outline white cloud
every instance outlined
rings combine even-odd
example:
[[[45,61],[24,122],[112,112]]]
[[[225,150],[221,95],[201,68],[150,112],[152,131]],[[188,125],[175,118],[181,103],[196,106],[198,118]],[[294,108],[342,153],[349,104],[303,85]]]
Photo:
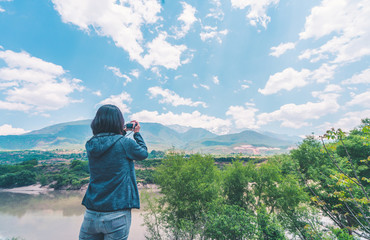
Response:
[[[370,21],[368,21],[368,17],[370,14],[370,5],[368,0],[341,0],[337,1],[327,0],[323,0],[319,6],[312,8],[311,13],[306,19],[305,27],[304,31],[300,33],[300,39],[307,39],[311,38],[318,39],[325,36],[334,35],[320,47],[313,49],[308,49],[301,54],[300,59],[310,59],[311,62],[315,62],[323,59],[333,58],[332,62],[339,63],[343,63],[356,61],[367,55],[370,55],[370,45],[368,44],[370,41]]]
[[[8,50],[4,51],[0,51],[0,59],[3,59],[7,66],[0,68],[0,78],[1,90],[6,99],[0,101],[0,109],[27,111],[32,109],[38,112],[42,112],[48,110],[57,110],[73,102],[79,102],[82,100],[74,100],[68,96],[75,91],[81,91],[85,88],[81,85],[82,81],[78,79],[70,79],[64,76],[66,72],[61,66],[54,64],[32,56],[26,52],[15,52]]]
[[[23,80],[30,83],[36,83],[41,81],[43,82],[56,77],[58,75],[55,75],[35,69],[17,68],[12,68],[6,67],[0,69],[0,78],[4,81],[9,81],[7,82],[16,81],[21,81]]]
[[[313,71],[311,76],[312,80],[314,80],[319,83],[323,83],[328,81],[328,80],[332,79],[335,73],[336,68],[337,70],[337,65],[329,65],[325,63],[324,63],[317,69]]]
[[[14,0],[0,0],[0,2],[11,2]],[[3,9],[0,5],[0,13],[4,12],[7,10]],[[1,46],[0,45],[0,47],[1,47]]]
[[[334,84],[330,84],[326,86],[324,90],[324,92],[339,92],[343,90],[341,86]]]
[[[146,122],[151,122],[160,123],[166,125],[171,125],[175,124],[183,126],[192,127],[197,127],[206,129],[214,133],[219,134],[223,134],[227,133],[232,125],[230,121],[202,114],[198,110],[191,113],[185,113],[177,114],[170,112],[160,114],[156,111],[151,111],[143,110],[143,111],[130,115],[130,119],[135,119],[139,121]]]
[[[22,87],[10,89],[6,91],[7,96],[6,99],[8,102],[17,103],[22,103],[33,106],[36,110],[40,111],[51,110],[56,110],[61,108],[67,105],[72,102],[81,102],[81,100],[77,100],[71,99],[67,96],[75,90],[80,90],[83,88],[79,85],[82,80],[74,79],[70,80],[63,78],[59,82],[55,81],[44,82],[33,84],[24,84]]]
[[[192,88],[197,88],[199,87],[195,84],[191,85],[194,87]]]
[[[210,87],[209,86],[204,84],[201,84],[199,85],[207,90],[210,90]]]
[[[105,99],[97,104],[98,105],[112,104],[116,106],[121,110],[122,114],[126,113],[130,113],[130,107],[125,103],[131,103],[132,101],[131,95],[126,92],[122,92],[121,94],[117,95],[111,95],[109,98]]]
[[[279,110],[274,111],[270,113],[263,113],[258,115],[258,120],[257,124],[260,126],[268,123],[274,121],[282,121],[281,126],[290,128],[294,128],[298,129],[304,126],[308,126],[311,124],[305,120],[317,119],[328,114],[337,112],[340,107],[337,102],[338,94],[328,93],[317,96],[321,100],[318,102],[308,102],[304,104],[297,105],[293,103],[281,106]]]
[[[187,2],[181,2],[183,8],[183,12],[181,14],[178,18],[178,20],[183,22],[181,29],[176,29],[176,36],[177,38],[181,38],[185,36],[189,31],[191,27],[197,20],[196,16],[195,18],[196,9],[192,6],[191,5],[186,3]]]
[[[0,82],[0,90],[2,90],[10,87],[17,86],[18,86],[18,83],[15,81],[9,81],[7,82]],[[1,71],[1,68],[0,70]],[[1,76],[1,73],[0,74]]]
[[[161,75],[160,70],[158,67],[153,67],[152,66],[151,71],[159,77],[162,77],[162,73]]]
[[[363,70],[361,73],[353,75],[352,77],[343,81],[342,80],[342,84],[370,84],[370,68]]]
[[[313,71],[307,69],[303,69],[299,72],[289,67],[282,71],[270,76],[264,88],[257,91],[264,95],[274,94],[282,90],[290,91],[295,88],[306,86],[310,82],[315,81],[319,83],[325,82],[329,80],[334,76],[337,66],[335,65],[322,64],[319,68]]]
[[[221,7],[221,1],[219,0],[212,0],[211,3],[212,4],[215,6],[209,10],[211,11],[206,15],[206,18],[212,18],[217,19],[222,21],[224,17],[224,13]]]
[[[218,80],[218,76],[213,76],[212,81],[213,79],[214,84],[219,85],[220,83],[219,78]]]
[[[315,97],[319,97],[321,95],[329,93],[338,93],[343,91],[343,88],[341,86],[334,84],[330,84],[328,85],[327,85],[323,91],[316,91],[312,92],[312,96]]]
[[[130,73],[130,75],[135,76],[133,77],[138,78],[140,74],[139,70],[137,69],[133,69]]]
[[[11,2],[14,0],[0,0],[0,2]],[[3,9],[0,5],[0,13],[4,12],[7,10]],[[1,45],[0,47],[1,49]]]
[[[218,30],[217,26],[215,27],[208,26],[204,26],[203,28],[202,26],[202,32],[200,33],[200,37],[203,42],[204,40],[204,42],[208,40],[215,39],[221,44],[222,42],[222,36],[226,36],[228,34],[228,30],[226,29],[219,31]]]
[[[172,45],[166,41],[167,34],[163,32],[158,35],[157,39],[156,37],[153,41],[147,44],[148,50],[148,54],[145,55],[140,62],[144,67],[144,68],[148,68],[152,66],[158,65],[163,66],[168,69],[176,69],[182,64],[181,57],[182,53],[188,48],[184,45]]]
[[[248,7],[249,9],[246,16],[248,18],[251,25],[255,26],[258,24],[262,25],[265,28],[267,28],[267,24],[270,22],[271,18],[266,14],[267,10],[267,8],[271,6],[279,3],[279,0],[231,0],[232,7],[242,9],[244,9]]]
[[[91,93],[95,94],[94,95],[98,96],[102,96],[102,94],[100,90],[97,91]]]
[[[258,89],[258,92],[262,93],[263,95],[267,95],[276,93],[283,89],[289,91],[297,87],[302,87],[308,84],[307,80],[311,73],[309,69],[303,69],[299,72],[295,70],[292,68],[287,68],[281,72],[275,73],[274,75],[270,76],[264,88],[265,89]]]
[[[163,98],[158,101],[161,103],[167,103],[172,105],[176,107],[182,105],[196,107],[200,105],[201,106],[205,108],[207,107],[206,103],[199,101],[194,102],[189,98],[185,98],[181,97],[173,91],[172,91],[168,89],[162,89],[161,87],[155,86],[157,87],[152,87],[148,89],[148,90],[150,94],[150,98],[154,98],[160,96]]]
[[[159,65],[168,68],[176,69],[181,63],[179,59],[181,54],[187,49],[184,45],[172,45],[165,40],[166,35],[161,33],[150,43],[146,44],[141,30],[144,26],[148,27],[163,19],[157,15],[161,12],[161,4],[156,0],[81,0],[77,1],[73,0],[52,0],[54,4],[54,8],[58,11],[64,23],[71,23],[77,26],[82,30],[88,32],[92,30],[100,35],[112,38],[116,46],[123,49],[128,52],[130,59],[138,62],[146,68],[156,65]],[[143,56],[145,50],[145,46],[149,54]]]
[[[346,104],[348,106],[359,105],[365,107],[370,108],[370,90],[367,91],[362,93],[354,96],[353,99]]]
[[[53,0],[54,6],[61,16],[64,23],[72,23],[76,25],[82,30],[89,31],[89,26],[95,29],[99,35],[111,37],[117,46],[126,50],[132,59],[140,59],[140,55],[143,51],[140,42],[144,39],[141,30],[140,31],[142,25],[158,22],[159,18],[157,15],[161,10],[161,5],[155,0],[129,0],[125,2],[121,2],[108,0],[94,0],[96,1],[84,0],[77,1],[71,0]]]
[[[28,53],[24,51],[17,53],[10,50],[6,50],[4,51],[0,51],[0,58],[3,59],[10,69],[14,69],[31,70],[42,73],[47,74],[54,76],[56,76],[64,74],[65,72],[61,66],[51,63],[35,57],[33,57]]]
[[[17,111],[27,111],[31,109],[32,107],[32,106],[25,104],[21,103],[17,103],[5,101],[1,101],[0,99],[0,109],[10,110]]]
[[[240,81],[239,79],[239,83],[241,83],[240,87],[241,88],[233,92],[239,92],[237,91],[244,90],[250,88],[250,86],[252,83],[252,81],[248,80],[242,80]]]
[[[21,128],[13,128],[12,125],[6,124],[2,124],[4,125],[0,126],[0,135],[20,135],[28,132],[30,131],[27,131]]]
[[[226,115],[231,116],[235,123],[234,125],[233,123],[233,127],[238,128],[244,128],[255,129],[259,128],[256,121],[256,112],[258,112],[258,109],[254,107],[250,103],[246,103],[246,107],[242,106],[230,106],[227,112],[226,111]]]
[[[294,49],[296,44],[297,43],[289,42],[287,43],[282,43],[276,47],[271,47],[271,53],[269,55],[273,56],[278,57],[285,53],[287,50]]]
[[[362,111],[349,112],[345,113],[343,118],[339,119],[336,123],[332,124],[328,123],[324,124],[328,127],[325,128],[328,129],[332,127],[337,128],[335,129],[340,128],[345,131],[349,131],[358,126],[361,124],[361,120],[370,117],[370,109]]]
[[[128,84],[126,83],[132,82],[132,80],[128,75],[124,74],[122,74],[119,68],[111,66],[105,66],[105,68],[113,72],[114,75],[120,78],[124,78],[125,80],[126,81],[122,84],[125,86]]]

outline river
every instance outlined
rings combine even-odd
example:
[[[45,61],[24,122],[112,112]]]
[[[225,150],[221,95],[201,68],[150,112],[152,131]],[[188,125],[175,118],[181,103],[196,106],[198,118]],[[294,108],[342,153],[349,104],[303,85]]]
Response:
[[[80,191],[50,191],[50,192],[39,194],[30,194],[7,192],[0,192],[0,240],[11,239],[13,236],[23,240],[71,240],[78,239],[79,229],[81,225],[85,208],[80,204],[84,193]],[[129,239],[141,240],[145,240],[145,228],[143,224],[142,210],[133,209],[132,212],[132,223],[130,231]]]

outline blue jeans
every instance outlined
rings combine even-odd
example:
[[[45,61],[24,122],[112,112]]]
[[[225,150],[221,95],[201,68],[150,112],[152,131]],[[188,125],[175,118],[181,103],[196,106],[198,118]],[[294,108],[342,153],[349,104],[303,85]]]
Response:
[[[123,210],[112,212],[98,212],[87,209],[85,213],[83,222],[81,226],[79,237],[80,240],[126,240],[128,237],[131,224],[131,210]]]

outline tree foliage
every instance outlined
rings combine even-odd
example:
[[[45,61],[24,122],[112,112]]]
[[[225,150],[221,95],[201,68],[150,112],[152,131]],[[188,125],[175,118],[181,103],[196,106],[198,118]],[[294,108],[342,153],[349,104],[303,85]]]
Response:
[[[298,147],[287,154],[273,156],[263,163],[256,164],[235,160],[221,169],[216,168],[212,157],[208,155],[196,155],[188,156],[176,154],[167,155],[156,172],[155,181],[161,189],[161,196],[155,201],[149,201],[145,222],[149,230],[148,239],[285,239],[293,237],[306,240],[327,239],[356,239],[353,234],[369,239],[369,198],[369,155],[370,150],[369,137],[369,121],[363,121],[363,125],[347,134],[339,130],[329,130],[321,142],[313,137],[307,137]],[[323,224],[322,215],[330,217],[335,226]]]
[[[24,161],[24,162],[14,165],[0,165],[0,187],[4,188],[8,188],[25,186],[35,184],[37,180],[36,179],[36,173],[33,171],[35,167],[38,163],[37,160],[32,160]]]
[[[149,230],[148,239],[285,239],[284,228],[294,234],[299,231],[303,231],[306,224],[303,220],[298,219],[298,212],[301,203],[308,200],[307,196],[298,182],[296,176],[289,173],[285,177],[280,169],[281,162],[272,160],[259,166],[251,163],[243,163],[239,161],[235,161],[228,165],[222,170],[217,168],[212,157],[208,155],[193,155],[188,158],[182,155],[173,154],[168,155],[156,172],[156,182],[160,187],[162,196],[155,202],[149,202],[150,207],[146,216],[146,224]],[[279,214],[282,220],[295,223],[299,222],[299,225],[287,224],[282,225],[277,218]]]
[[[291,155],[296,164],[297,172],[311,197],[312,202],[340,228],[348,231],[350,235],[354,233],[360,236],[370,239],[369,208],[369,178],[370,174],[369,169],[369,161],[370,149],[369,140],[368,121],[364,121],[363,125],[347,134],[340,130],[330,129],[325,135],[321,137],[321,142],[311,137],[305,139],[298,149],[291,151]]]

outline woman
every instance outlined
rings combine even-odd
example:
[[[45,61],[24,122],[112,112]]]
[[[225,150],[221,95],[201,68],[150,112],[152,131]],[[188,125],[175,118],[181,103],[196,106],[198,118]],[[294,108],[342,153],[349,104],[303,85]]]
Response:
[[[140,128],[140,124],[136,121],[132,121],[135,127],[131,129],[134,133],[134,140],[124,137],[126,130],[124,123],[124,119],[119,108],[113,105],[103,105],[98,110],[91,124],[92,131],[94,136],[86,143],[86,149],[89,162],[90,174],[90,182],[82,203],[87,208],[80,231],[79,239],[87,239],[91,240],[104,239],[127,239],[131,223],[131,208],[140,208],[139,197],[133,160],[142,160],[146,159],[148,155],[145,143],[139,132]]]

